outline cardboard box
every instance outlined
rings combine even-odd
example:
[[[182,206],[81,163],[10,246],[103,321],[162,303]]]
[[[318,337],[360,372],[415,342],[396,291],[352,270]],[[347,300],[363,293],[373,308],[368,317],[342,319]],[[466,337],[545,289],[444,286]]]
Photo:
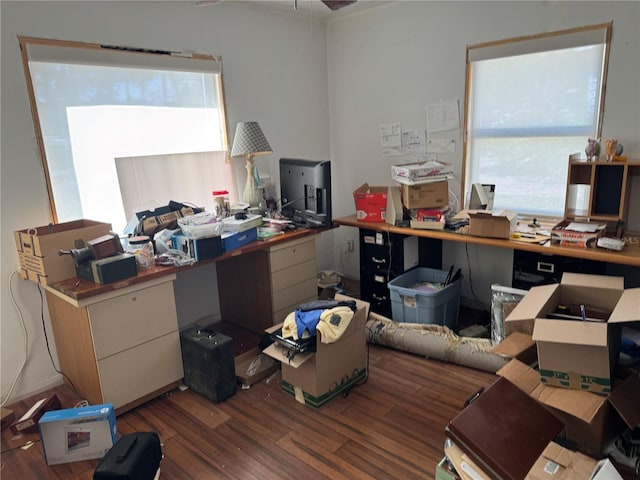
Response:
[[[600,456],[608,443],[622,431],[622,423],[614,413],[608,402],[607,397],[581,390],[572,390],[550,386],[540,383],[539,373],[533,369],[516,359],[512,360],[496,372],[506,378],[547,408],[564,423],[566,438],[574,443],[579,451],[591,456]]]
[[[388,190],[388,186],[369,186],[366,182],[353,192],[356,209],[356,216],[358,221],[371,222],[385,222],[386,218],[386,211]]]
[[[63,280],[76,277],[74,261],[71,255],[59,255],[59,250],[68,250],[76,247],[75,242],[79,240],[86,242],[107,234],[112,230],[111,224],[83,219],[74,221],[20,230],[14,232],[15,241],[19,258],[21,278],[47,285]]]
[[[210,237],[198,238],[190,238],[180,233],[174,233],[171,238],[172,248],[179,250],[193,258],[196,262],[217,257],[223,254],[223,243],[220,235]]]
[[[517,224],[517,213],[507,210],[494,211],[486,210],[468,210],[469,220],[469,234],[471,235],[484,237],[509,239],[516,228]]]
[[[598,393],[610,393],[612,384],[612,377],[619,354],[621,335],[620,324],[640,320],[640,288],[624,290],[624,277],[618,277],[569,273],[564,273],[560,284],[532,287],[505,321],[505,330],[514,331],[513,325],[517,324],[517,330],[527,333],[533,324],[532,337],[536,341],[541,382],[555,386],[592,391]],[[571,306],[585,304],[612,312],[608,320],[601,322],[545,318],[557,310],[558,305]]]
[[[448,180],[440,181],[414,185],[401,185],[401,196],[404,207],[408,209],[431,208],[444,208],[448,206],[449,202]]]
[[[392,179],[400,183],[408,185],[414,185],[434,181],[447,180],[453,178],[453,172],[450,164],[433,160],[429,161],[419,162],[391,166],[391,173]]]
[[[369,311],[369,303],[339,294],[334,299],[341,300],[356,300],[357,310],[340,339],[333,343],[323,343],[320,332],[317,332],[316,353],[297,354],[290,360],[283,354],[282,347],[272,344],[263,352],[281,362],[283,389],[294,396],[297,401],[318,408],[365,378],[367,371],[367,360],[365,326]],[[266,332],[274,331],[282,326],[277,324]]]
[[[388,186],[385,222],[391,225],[401,225],[404,219],[404,211],[401,198],[400,187],[396,186],[394,187]]]
[[[114,407],[111,403],[91,406],[49,411],[42,416],[38,423],[41,437],[44,454],[47,465],[52,465],[101,458],[117,442],[118,437]]]
[[[578,452],[569,450],[554,442],[550,442],[529,472],[524,480],[561,480],[584,479],[589,478],[596,466],[596,460]]]
[[[551,235],[551,243],[557,245],[570,247],[587,248],[595,248],[599,237],[603,236],[607,225],[584,222],[579,222],[564,220],[552,228]]]
[[[264,354],[257,347],[234,357],[234,361],[236,378],[242,388],[247,388],[272,374],[279,369],[280,363],[275,361],[274,359]]]
[[[437,465],[435,475],[435,480],[461,480],[461,478],[451,463],[445,455]]]

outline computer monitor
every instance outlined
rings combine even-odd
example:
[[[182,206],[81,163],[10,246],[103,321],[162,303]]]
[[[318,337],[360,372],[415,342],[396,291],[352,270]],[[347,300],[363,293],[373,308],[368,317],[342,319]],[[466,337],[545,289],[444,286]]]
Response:
[[[331,194],[331,172],[330,161],[321,161],[286,158],[281,158],[279,162],[280,170],[280,196],[281,214],[297,225],[311,228],[330,227],[332,223]]]

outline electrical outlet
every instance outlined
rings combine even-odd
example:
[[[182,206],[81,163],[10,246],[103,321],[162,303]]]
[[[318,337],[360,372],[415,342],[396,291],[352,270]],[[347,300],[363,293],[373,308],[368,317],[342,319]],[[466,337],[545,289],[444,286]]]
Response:
[[[347,252],[350,252],[348,253],[354,252],[354,240],[348,240],[347,245]]]

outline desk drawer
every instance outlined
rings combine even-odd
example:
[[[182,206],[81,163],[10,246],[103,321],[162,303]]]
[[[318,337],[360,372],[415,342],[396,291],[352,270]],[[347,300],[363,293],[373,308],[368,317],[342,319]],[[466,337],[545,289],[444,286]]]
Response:
[[[125,405],[182,378],[183,372],[179,334],[177,330],[173,332],[101,360],[98,363],[104,402],[112,402],[115,408]]]
[[[522,289],[528,289],[534,286],[555,283],[559,283],[564,272],[580,273],[601,275],[605,273],[606,263],[589,260],[531,252],[515,250],[513,258],[513,266],[512,287]]]
[[[396,277],[394,275],[387,277],[383,275],[374,274],[365,273],[361,273],[360,283],[361,289],[361,299],[370,303],[370,309],[374,312],[385,316],[391,319],[392,317],[390,293],[388,286],[388,281]]]
[[[279,245],[274,246],[270,248],[270,265],[271,273],[302,263],[308,260],[315,260],[316,251],[315,246],[315,236],[310,238],[305,238]]]
[[[172,282],[167,282],[93,304],[87,307],[89,315],[96,356],[98,360],[135,346],[139,344],[161,336],[178,329],[176,309]]]
[[[273,292],[273,312],[276,312],[288,307],[295,305],[294,310],[302,303],[311,298],[317,297],[317,283],[315,277],[313,278],[301,279],[299,282],[289,287]]]
[[[313,258],[302,263],[283,269],[273,272],[272,277],[272,290],[275,292],[307,280],[316,278],[316,266],[315,255]]]

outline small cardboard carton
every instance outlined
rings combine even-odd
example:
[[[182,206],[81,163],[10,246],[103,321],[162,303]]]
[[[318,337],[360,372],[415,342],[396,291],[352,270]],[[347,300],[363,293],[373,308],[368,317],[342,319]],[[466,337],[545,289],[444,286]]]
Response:
[[[388,190],[388,186],[370,186],[366,183],[356,189],[353,193],[356,209],[356,216],[358,221],[369,222],[385,222]]]
[[[269,345],[263,352],[281,362],[283,389],[295,397],[296,401],[318,408],[365,378],[367,371],[367,360],[365,326],[369,311],[369,303],[342,295],[336,295],[335,300],[356,300],[357,309],[348,326],[339,339],[333,343],[322,343],[321,333],[317,332],[316,352],[299,354],[288,360],[281,347],[276,344]],[[277,330],[281,325],[268,328],[267,333]]]
[[[600,395],[580,390],[572,390],[550,386],[540,383],[538,372],[515,358],[497,371],[497,374],[506,378],[526,393],[549,409],[552,413],[564,423],[566,438],[575,443],[577,449],[590,456],[598,456],[602,453],[608,442],[614,438],[621,432],[622,424],[611,408],[605,396]]]
[[[541,382],[565,388],[579,389],[602,393],[611,393],[612,375],[618,359],[621,336],[620,324],[640,320],[640,289],[624,290],[624,277],[618,277],[569,273],[564,273],[560,284],[532,287],[505,321],[505,331],[516,330],[531,334],[537,346]],[[585,304],[606,311],[612,312],[607,321],[587,321],[572,319],[546,318],[555,313],[559,305],[569,306]]]
[[[236,379],[243,389],[245,389],[274,373],[278,369],[280,364],[270,357],[264,354],[257,347],[234,357],[234,363]]]
[[[443,208],[447,207],[449,203],[448,192],[448,180],[412,185],[401,185],[401,196],[403,204],[407,209],[432,208]]]
[[[489,210],[468,210],[469,220],[469,234],[475,236],[494,238],[500,238],[509,239],[512,233],[516,230],[517,222],[517,213],[512,211],[506,210],[493,211]]]
[[[432,181],[445,180],[453,178],[453,172],[450,164],[432,160],[427,161],[395,165],[391,167],[391,173],[392,179],[402,184],[411,185]]]
[[[578,452],[569,450],[554,442],[550,442],[526,476],[524,480],[560,480],[583,479],[589,478],[596,466],[596,460]]]
[[[84,219],[20,230],[14,232],[16,246],[19,258],[21,278],[47,285],[63,280],[76,277],[76,273],[74,261],[71,255],[59,255],[59,250],[69,250],[76,247],[75,243],[78,239],[85,243],[109,233],[112,228],[111,224]]]
[[[49,411],[44,414],[38,422],[44,454],[47,465],[52,465],[101,458],[118,441],[115,412],[112,404],[101,404],[91,406]]]
[[[563,220],[552,228],[551,235],[551,243],[560,246],[584,248],[596,248],[598,238],[604,235],[606,228],[606,224],[601,224]]]

